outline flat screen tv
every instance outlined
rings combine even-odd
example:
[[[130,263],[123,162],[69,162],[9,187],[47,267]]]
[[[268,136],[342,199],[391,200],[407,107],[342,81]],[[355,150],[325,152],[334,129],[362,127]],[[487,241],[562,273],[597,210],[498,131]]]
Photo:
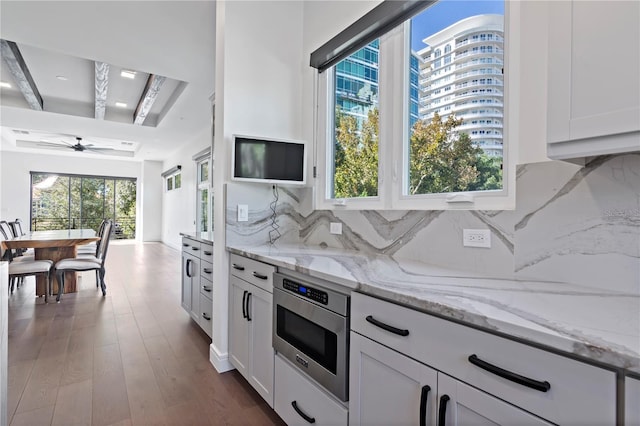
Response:
[[[286,185],[304,185],[306,181],[306,156],[307,146],[305,142],[297,141],[234,135],[233,139],[232,180],[281,184]]]

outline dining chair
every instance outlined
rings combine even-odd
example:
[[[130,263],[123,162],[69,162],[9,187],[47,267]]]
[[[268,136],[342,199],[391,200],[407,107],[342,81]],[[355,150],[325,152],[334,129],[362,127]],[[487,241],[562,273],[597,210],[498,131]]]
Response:
[[[6,240],[10,239],[15,238],[15,236],[11,227],[8,223],[8,222],[3,220],[1,221],[0,222],[0,232],[4,238]]]
[[[99,242],[94,242],[79,246],[77,249],[77,256],[84,255],[91,255],[96,256],[98,248]],[[108,219],[103,219],[98,229],[97,236],[102,238],[104,231],[105,226]]]
[[[44,275],[47,279],[47,287],[45,290],[45,303],[48,303],[48,294],[50,293],[53,264],[53,261],[49,260],[37,260],[25,257],[19,260],[14,260],[13,255],[11,250],[5,250],[2,241],[5,241],[4,233],[1,233],[0,238],[0,259],[9,261],[9,274],[10,282],[8,290],[12,295],[15,283],[28,276],[33,276]]]
[[[59,285],[56,301],[59,302],[64,290],[64,278],[65,272],[81,272],[93,270],[98,271],[99,276],[96,285],[100,285],[103,295],[106,296],[106,284],[104,278],[106,273],[105,266],[106,257],[113,228],[113,221],[108,220],[103,231],[103,235],[98,244],[96,256],[78,257],[60,260],[55,264],[54,269]]]

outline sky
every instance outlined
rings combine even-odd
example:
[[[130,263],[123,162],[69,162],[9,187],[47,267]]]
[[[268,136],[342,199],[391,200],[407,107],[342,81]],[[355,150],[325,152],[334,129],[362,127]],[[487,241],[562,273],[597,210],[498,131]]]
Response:
[[[499,14],[504,15],[504,1],[498,0],[478,0],[474,1],[446,0],[441,0],[412,19],[411,40],[412,46],[412,50],[418,51],[427,46],[421,41],[425,38],[435,33],[464,18],[481,14]]]

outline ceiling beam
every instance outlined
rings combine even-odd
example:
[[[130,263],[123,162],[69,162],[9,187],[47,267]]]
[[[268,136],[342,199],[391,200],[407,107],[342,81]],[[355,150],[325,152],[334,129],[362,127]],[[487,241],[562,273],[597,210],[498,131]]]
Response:
[[[135,111],[133,124],[142,125],[153,105],[156,99],[158,93],[162,85],[166,79],[166,77],[152,74],[150,74],[146,84],[146,86],[139,101]]]
[[[95,61],[95,118],[99,120],[103,120],[105,116],[108,85],[109,64],[107,63]]]
[[[24,60],[16,43],[8,40],[0,39],[0,45],[2,57],[5,61],[14,80],[31,108],[39,111],[43,111],[43,101],[41,96]]]

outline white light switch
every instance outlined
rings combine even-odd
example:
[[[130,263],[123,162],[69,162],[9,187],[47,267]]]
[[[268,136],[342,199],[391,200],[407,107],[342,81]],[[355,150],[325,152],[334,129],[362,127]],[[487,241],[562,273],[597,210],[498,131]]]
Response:
[[[237,218],[238,222],[241,222],[248,221],[248,205],[242,204],[238,204],[237,207]]]
[[[463,246],[472,247],[476,247],[491,248],[490,229],[463,229]]]
[[[332,222],[331,224],[330,222],[330,233],[333,234],[341,235],[342,233],[342,224],[341,222],[337,222],[337,223]]]

